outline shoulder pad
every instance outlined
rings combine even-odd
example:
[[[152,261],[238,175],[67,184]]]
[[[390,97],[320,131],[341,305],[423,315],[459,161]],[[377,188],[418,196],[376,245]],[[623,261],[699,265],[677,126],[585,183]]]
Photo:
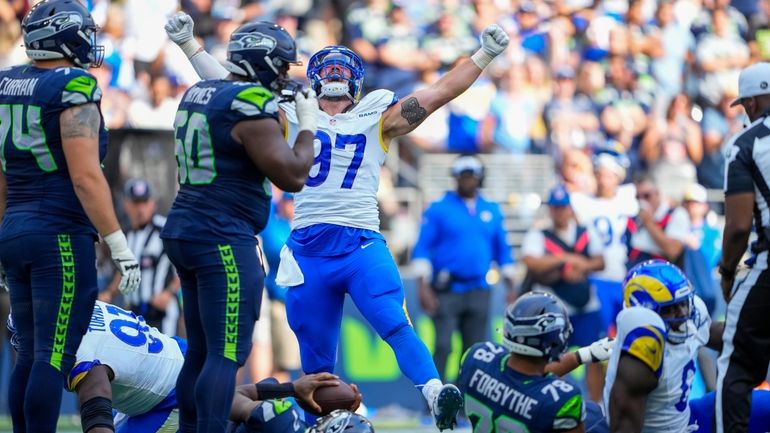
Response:
[[[573,395],[566,400],[554,417],[553,430],[557,431],[562,430],[571,430],[577,427],[585,418],[585,404],[583,400],[582,395],[579,389],[574,388]]]
[[[274,94],[269,90],[258,85],[252,85],[247,87],[237,89],[231,104],[230,109],[239,113],[245,116],[257,116],[262,114],[269,115],[277,115],[278,109],[278,104]]]
[[[617,317],[618,336],[622,336],[621,349],[622,353],[628,353],[644,363],[659,377],[662,371],[663,360],[665,345],[665,326],[662,320],[654,311],[641,307],[632,307],[623,310]]]
[[[398,101],[398,98],[391,90],[379,89],[369,93],[360,100],[350,111],[350,113],[361,117],[376,113],[380,114]]]
[[[50,76],[48,84],[52,90],[60,90],[61,94],[61,99],[59,102],[67,106],[71,106],[80,105],[93,102],[101,101],[102,93],[98,86],[96,79],[92,74],[82,69],[81,68],[58,68],[53,70],[53,74]]]

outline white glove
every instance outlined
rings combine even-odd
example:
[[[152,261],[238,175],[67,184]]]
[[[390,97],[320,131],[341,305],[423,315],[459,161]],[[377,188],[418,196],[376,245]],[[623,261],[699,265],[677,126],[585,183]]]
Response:
[[[305,130],[310,131],[314,136],[317,130],[319,107],[315,91],[311,88],[306,90],[297,92],[295,99],[295,108],[298,124],[298,128],[300,131]]]
[[[141,273],[139,264],[133,253],[128,247],[126,238],[121,230],[118,230],[104,237],[105,242],[108,246],[110,250],[112,260],[121,275],[121,279],[118,286],[120,291],[124,294],[129,294],[137,289],[141,280]]]
[[[481,48],[472,55],[471,59],[480,69],[484,69],[494,58],[505,50],[511,40],[504,30],[498,24],[492,24],[484,29],[481,35]]]
[[[179,46],[188,58],[190,58],[197,53],[201,46],[193,36],[194,21],[189,15],[182,11],[179,11],[168,20],[164,27],[169,39]]]
[[[582,364],[599,362],[608,360],[612,354],[613,344],[613,340],[606,337],[596,341],[588,346],[582,347],[575,352],[579,363]]]

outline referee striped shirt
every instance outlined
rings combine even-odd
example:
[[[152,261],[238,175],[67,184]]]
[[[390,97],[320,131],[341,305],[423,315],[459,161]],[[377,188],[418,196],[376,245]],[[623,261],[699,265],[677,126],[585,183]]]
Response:
[[[770,113],[767,113],[755,121],[741,133],[733,137],[731,142],[727,145],[725,182],[724,191],[726,196],[739,193],[755,193],[754,224],[757,236],[757,245],[763,245],[765,252],[770,244],[766,232],[770,225],[770,190],[765,175],[770,176]],[[758,251],[759,257],[753,268],[760,270],[768,268],[767,254],[760,254],[764,251]]]
[[[174,269],[166,254],[160,234],[167,218],[156,214],[145,227],[137,230],[131,230],[127,232],[127,240],[129,247],[139,262],[142,275],[140,286],[136,291],[126,296],[125,301],[131,306],[137,307],[148,304],[154,296],[162,291],[174,277]]]

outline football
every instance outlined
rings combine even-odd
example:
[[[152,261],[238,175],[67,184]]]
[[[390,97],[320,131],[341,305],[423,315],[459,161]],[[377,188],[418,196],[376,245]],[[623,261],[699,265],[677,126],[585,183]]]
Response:
[[[344,382],[340,381],[340,384],[336,386],[329,386],[317,388],[314,392],[313,397],[316,403],[322,408],[321,415],[326,415],[334,410],[341,409],[350,409],[355,400],[355,393],[352,387]]]

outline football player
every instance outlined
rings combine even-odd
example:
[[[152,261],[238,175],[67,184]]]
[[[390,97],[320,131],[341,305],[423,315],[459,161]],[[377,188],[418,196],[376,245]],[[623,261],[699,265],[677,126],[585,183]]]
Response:
[[[608,367],[603,399],[611,432],[651,432],[670,431],[683,432],[687,430],[690,417],[688,398],[695,372],[695,364],[698,351],[704,345],[716,350],[721,348],[723,323],[712,323],[704,303],[694,292],[689,281],[679,268],[663,260],[652,260],[639,264],[630,270],[624,282],[624,309],[617,315],[617,334]]]
[[[458,379],[458,385],[464,394],[465,411],[476,431],[499,433],[515,431],[546,432],[585,432],[586,409],[580,389],[567,381],[546,373],[547,365],[560,359],[573,330],[564,306],[554,295],[541,292],[529,292],[519,298],[506,309],[502,345],[489,342],[477,343],[464,354]],[[570,357],[571,367],[559,372],[563,374],[578,365],[578,357]]]
[[[453,428],[462,403],[462,395],[454,385],[441,383],[430,353],[413,329],[404,307],[404,291],[397,267],[380,233],[377,203],[380,169],[385,161],[391,139],[409,133],[421,124],[427,116],[468,89],[491,61],[507,47],[510,38],[498,25],[490,25],[481,33],[481,47],[470,59],[457,65],[434,84],[406,96],[402,102],[389,90],[376,90],[361,98],[364,70],[361,58],[345,46],[331,46],[318,51],[309,60],[307,77],[319,97],[319,127],[315,137],[315,162],[304,188],[295,195],[295,216],[292,232],[282,255],[276,283],[289,288],[286,305],[289,323],[300,344],[302,368],[306,373],[331,372],[335,366],[344,298],[348,293],[363,315],[394,351],[402,372],[421,390],[433,413],[437,427],[441,430]],[[220,78],[227,73],[192,37],[193,21],[187,14],[179,13],[168,21],[166,28],[170,38],[179,45],[203,78]],[[281,106],[286,135],[290,139],[296,137],[299,123],[296,110],[289,103]]]
[[[312,426],[303,421],[299,412],[294,404],[288,400],[257,401],[251,396],[236,393],[231,414],[232,421],[226,433],[374,433],[374,429],[371,423],[363,416],[347,410],[336,410],[324,417],[317,419]]]
[[[142,317],[113,305],[96,300],[88,328],[77,351],[77,362],[67,377],[66,386],[69,391],[76,392],[81,403],[96,398],[117,411],[113,431],[120,433],[150,433],[175,432],[179,429],[176,385],[187,348],[187,342],[179,337],[170,337],[147,325]],[[327,373],[301,377],[293,383],[280,384],[274,379],[267,379],[255,384],[237,386],[230,412],[230,419],[236,423],[252,427],[260,423],[267,423],[288,409],[289,404],[275,399],[294,397],[302,408],[316,414],[322,410],[313,399],[313,390],[325,386],[335,386],[338,382],[337,376]],[[82,411],[81,420],[84,433],[106,433],[113,430],[113,412]],[[15,310],[7,321],[13,346],[18,348],[18,334],[14,328]],[[357,399],[350,409],[355,410],[360,404],[361,397],[355,385],[351,385],[357,393]],[[274,432],[294,430],[273,429]],[[257,412],[262,418],[258,421]]]
[[[0,70],[0,217],[0,255],[7,274],[11,304],[16,313],[19,349],[9,386],[9,404],[14,432],[54,433],[59,416],[61,393],[51,392],[60,388],[75,359],[75,354],[86,328],[97,294],[94,242],[102,235],[121,276],[119,288],[127,293],[136,289],[141,277],[137,260],[129,248],[114,212],[109,188],[100,164],[107,151],[107,134],[100,111],[101,92],[94,77],[86,69],[100,65],[104,48],[95,44],[96,24],[85,7],[78,0],[44,0],[33,7],[22,21],[23,37],[27,56],[32,63]],[[85,401],[82,411],[110,411],[96,401]]]
[[[285,29],[272,23],[260,21],[242,25],[232,33],[228,47],[228,67],[230,72],[225,79],[200,82],[185,91],[175,118],[176,156],[180,187],[161,234],[167,254],[178,273],[184,295],[184,315],[189,347],[177,383],[181,432],[221,433],[225,430],[237,372],[250,353],[252,332],[259,313],[264,274],[257,258],[255,237],[267,224],[270,206],[270,181],[284,191],[297,192],[304,184],[313,161],[313,142],[317,126],[318,104],[313,91],[296,93],[289,104],[297,122],[289,146],[279,125],[278,96],[288,81],[287,70],[297,59],[295,42]]]

